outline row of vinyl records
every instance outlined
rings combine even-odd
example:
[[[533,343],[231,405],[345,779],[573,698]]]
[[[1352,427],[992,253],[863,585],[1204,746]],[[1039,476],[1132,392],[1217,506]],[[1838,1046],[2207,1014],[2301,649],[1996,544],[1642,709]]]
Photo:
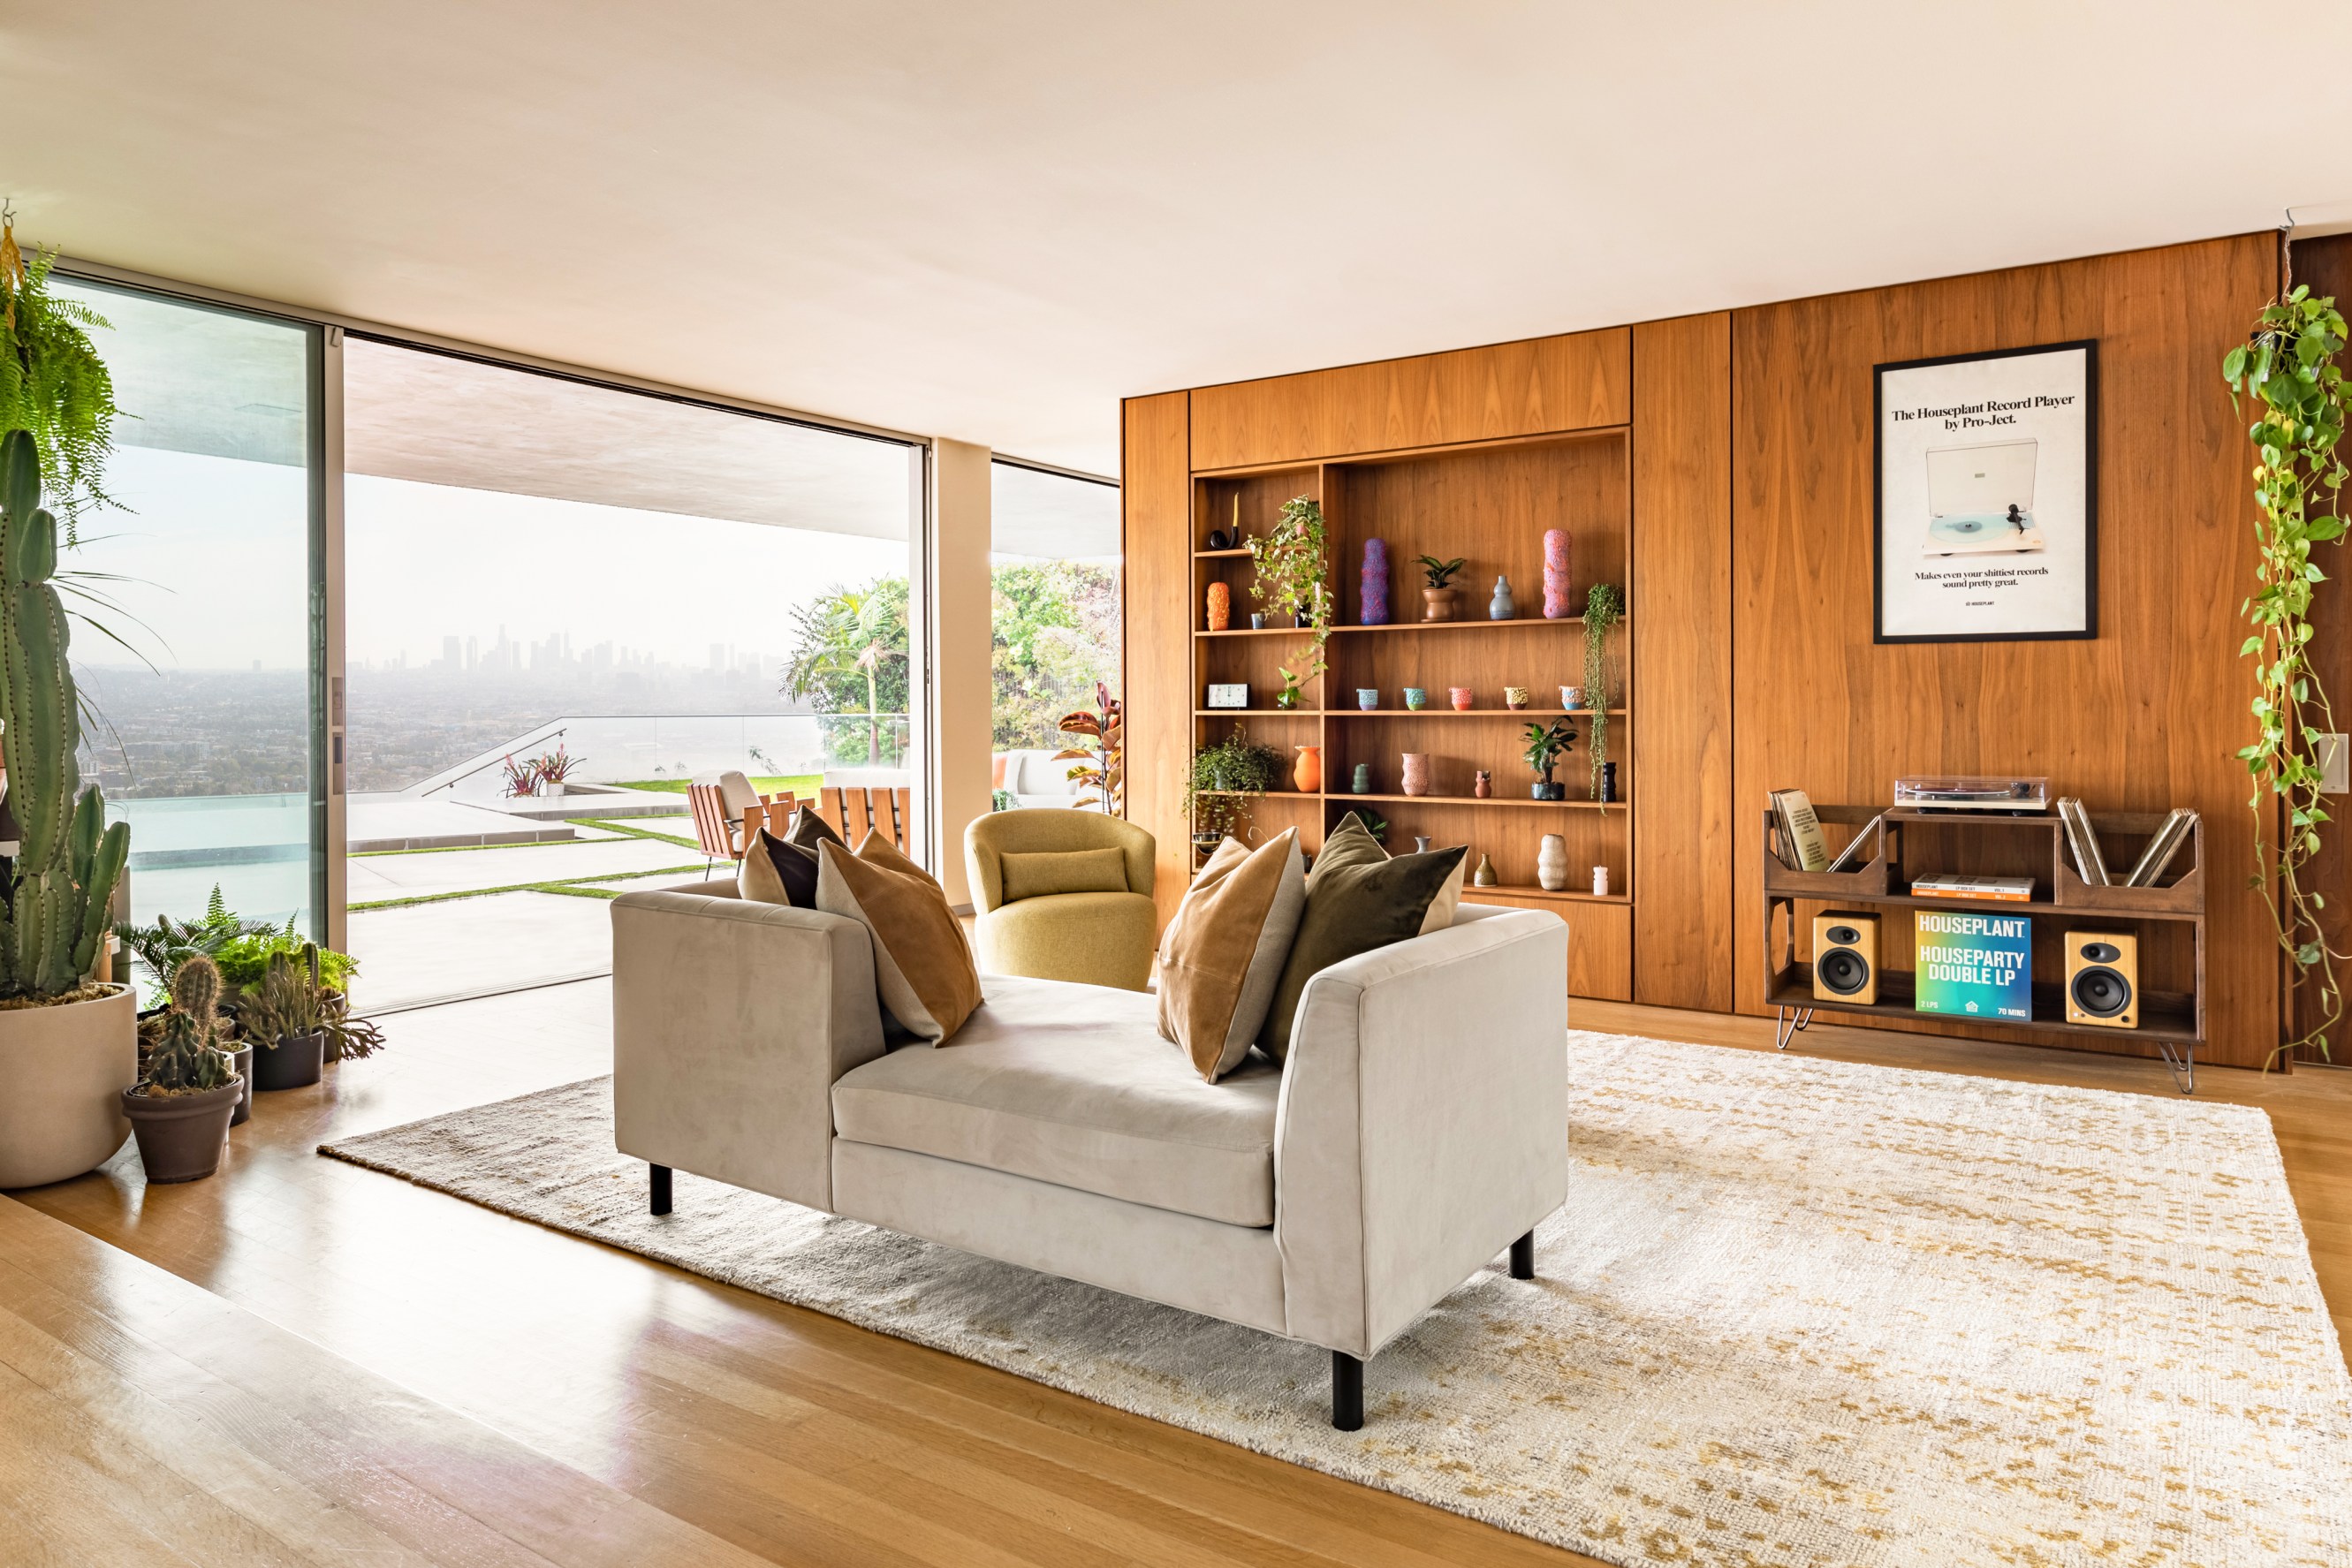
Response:
[[[2191,833],[2199,816],[2195,810],[2182,807],[2172,810],[2127,873],[2119,878],[2112,873],[2083,803],[2077,798],[2061,797],[2055,804],[2077,873],[2085,885],[2143,888],[2156,886]]]

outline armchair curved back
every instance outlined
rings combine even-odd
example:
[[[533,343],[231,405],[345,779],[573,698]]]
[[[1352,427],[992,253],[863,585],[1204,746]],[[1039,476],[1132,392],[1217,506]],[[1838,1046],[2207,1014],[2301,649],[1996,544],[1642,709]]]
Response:
[[[1153,893],[1155,841],[1149,831],[1126,821],[1092,810],[1034,808],[992,812],[975,819],[966,828],[964,847],[969,883],[976,912],[984,914],[1001,906],[1003,900],[1002,855],[1117,848],[1122,852],[1129,891],[1149,897]]]

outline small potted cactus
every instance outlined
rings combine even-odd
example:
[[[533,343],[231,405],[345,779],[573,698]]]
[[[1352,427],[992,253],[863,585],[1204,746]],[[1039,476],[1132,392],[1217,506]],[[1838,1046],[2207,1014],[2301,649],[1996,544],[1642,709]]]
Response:
[[[319,959],[315,944],[306,944],[299,960],[282,951],[271,953],[259,981],[246,987],[236,1005],[237,1020],[253,1052],[256,1089],[265,1092],[317,1084],[321,1076],[327,1038],[317,973]]]
[[[163,1017],[142,1082],[121,1093],[121,1111],[130,1120],[150,1185],[202,1179],[215,1174],[244,1086],[227,1052],[219,1046],[220,976],[211,959],[198,956],[184,961],[173,979],[171,1006]]]

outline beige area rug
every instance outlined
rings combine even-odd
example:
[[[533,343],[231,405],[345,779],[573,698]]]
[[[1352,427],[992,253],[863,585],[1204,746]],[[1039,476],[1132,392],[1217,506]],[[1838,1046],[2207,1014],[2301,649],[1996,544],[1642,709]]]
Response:
[[[1341,1435],[1327,1426],[1325,1352],[915,1240],[679,1174],[673,1216],[646,1215],[644,1167],[612,1149],[608,1080],[592,1081],[345,1141],[326,1153],[1135,1412],[1624,1564],[2352,1564],[2352,1390],[2264,1115],[2252,1109],[1887,1069],[1621,1037],[1570,1034],[1570,1199],[1540,1230],[1537,1283],[1483,1270],[1370,1364],[1365,1429]]]

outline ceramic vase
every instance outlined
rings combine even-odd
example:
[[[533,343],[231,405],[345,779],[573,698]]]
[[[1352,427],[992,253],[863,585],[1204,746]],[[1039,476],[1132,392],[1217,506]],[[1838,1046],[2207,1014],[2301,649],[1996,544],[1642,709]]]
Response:
[[[1569,878],[1569,867],[1564,838],[1558,834],[1545,834],[1540,841],[1537,865],[1538,885],[1546,891],[1557,892],[1566,890]]]
[[[1406,708],[1411,711],[1421,711],[1427,702],[1427,691],[1423,688],[1407,686],[1403,690],[1403,696]]]
[[[1426,853],[1430,852],[1433,841],[1428,835],[1415,835],[1414,840],[1414,853]]]
[[[1360,795],[1372,793],[1371,771],[1369,763],[1360,763],[1354,766],[1351,782],[1351,792]]]
[[[1605,803],[1614,803],[1617,800],[1617,762],[1610,761],[1602,765],[1601,792],[1601,799]]]
[[[1490,621],[1507,621],[1516,618],[1515,600],[1507,575],[1498,575],[1490,601],[1488,611]]]
[[[1572,711],[1582,709],[1585,706],[1585,689],[1580,685],[1564,685],[1559,688],[1562,709]]]
[[[1430,791],[1430,754],[1404,753],[1402,759],[1402,793],[1412,797],[1426,796]]]
[[[1223,530],[1212,530],[1207,538],[1206,549],[1212,551],[1221,551],[1233,548],[1233,540]]]
[[[1363,711],[1375,711],[1379,705],[1379,693],[1377,688],[1357,688],[1356,696],[1360,709]]]
[[[1454,711],[1468,711],[1473,707],[1474,695],[1471,688],[1458,687],[1449,687],[1449,699]]]
[[[1603,864],[1592,867],[1591,877],[1591,892],[1596,898],[1609,896],[1611,881],[1609,868]]]
[[[1458,608],[1459,590],[1450,587],[1440,589],[1424,588],[1424,622],[1446,622],[1455,619]]]
[[[1531,698],[1528,688],[1518,686],[1506,686],[1505,698],[1507,708],[1515,711],[1527,709]]]
[[[1473,879],[1473,885],[1482,887],[1493,887],[1498,885],[1498,878],[1488,856],[1483,852]]]
[[[1300,792],[1309,794],[1319,793],[1322,788],[1323,777],[1320,746],[1302,746],[1296,748],[1298,753],[1293,774],[1296,786]]]
[[[1473,795],[1475,799],[1491,799],[1492,791],[1491,771],[1484,769],[1475,770],[1474,778]]]
[[[1544,533],[1543,614],[1548,619],[1570,618],[1574,612],[1571,593],[1571,546],[1570,535],[1566,529],[1553,528]]]
[[[1231,619],[1231,591],[1228,584],[1221,581],[1211,583],[1207,589],[1206,601],[1207,629],[1213,632],[1221,632],[1229,629]]]
[[[1363,625],[1387,625],[1391,618],[1390,569],[1385,541],[1372,538],[1365,542],[1360,581],[1360,618]]]

